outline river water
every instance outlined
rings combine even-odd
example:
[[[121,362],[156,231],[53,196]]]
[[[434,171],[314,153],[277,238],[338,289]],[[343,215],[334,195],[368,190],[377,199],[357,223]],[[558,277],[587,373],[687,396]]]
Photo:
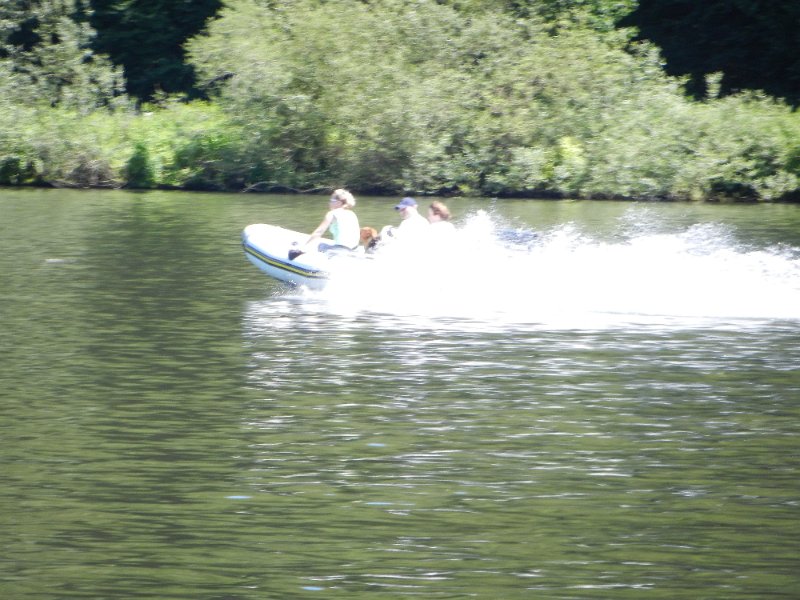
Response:
[[[310,232],[326,209],[326,197],[4,189],[0,199],[0,597],[18,600],[95,599],[481,598],[592,599],[798,598],[800,574],[800,206],[731,206],[594,202],[451,200],[459,234],[458,251],[376,259],[369,269],[340,275],[324,291],[291,290],[267,278],[246,261],[238,238],[244,225],[261,221]],[[361,198],[357,207],[362,224],[394,223],[393,199]]]

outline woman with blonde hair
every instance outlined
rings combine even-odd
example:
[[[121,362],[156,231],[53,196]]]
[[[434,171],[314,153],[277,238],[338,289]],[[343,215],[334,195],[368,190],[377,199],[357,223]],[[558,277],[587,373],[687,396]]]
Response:
[[[335,189],[329,200],[329,208],[320,224],[310,235],[305,247],[310,248],[314,242],[320,238],[329,229],[333,239],[333,244],[320,243],[316,249],[320,251],[326,251],[335,248],[353,250],[358,247],[360,239],[360,227],[358,219],[353,209],[356,203],[354,196],[348,191],[344,189]]]

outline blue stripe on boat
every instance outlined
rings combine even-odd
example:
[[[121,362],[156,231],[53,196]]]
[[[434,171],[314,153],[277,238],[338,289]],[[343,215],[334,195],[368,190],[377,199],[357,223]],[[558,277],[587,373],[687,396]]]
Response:
[[[301,266],[280,260],[264,254],[254,247],[243,241],[244,251],[252,256],[268,265],[284,271],[289,272],[309,278],[316,279],[326,279],[328,274],[323,271],[305,268]]]

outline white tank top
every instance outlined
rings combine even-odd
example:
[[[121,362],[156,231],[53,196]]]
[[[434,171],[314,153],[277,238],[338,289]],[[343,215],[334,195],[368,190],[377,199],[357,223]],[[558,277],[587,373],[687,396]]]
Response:
[[[342,208],[338,208],[333,210],[333,220],[329,228],[335,244],[354,249],[358,246],[360,237],[360,227],[358,219],[356,215],[352,210]]]

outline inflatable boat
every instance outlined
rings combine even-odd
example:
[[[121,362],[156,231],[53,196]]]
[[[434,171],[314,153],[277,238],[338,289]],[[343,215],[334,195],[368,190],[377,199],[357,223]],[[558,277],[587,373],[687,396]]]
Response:
[[[335,250],[326,252],[311,251],[302,253],[296,256],[294,251],[301,249],[308,239],[309,235],[269,224],[251,224],[242,231],[242,243],[245,254],[249,261],[269,276],[289,284],[306,286],[312,289],[320,289],[325,286],[332,270],[336,268],[337,262],[354,258],[363,258],[363,254],[356,251],[339,251]],[[332,244],[332,240],[322,239],[319,241]]]

